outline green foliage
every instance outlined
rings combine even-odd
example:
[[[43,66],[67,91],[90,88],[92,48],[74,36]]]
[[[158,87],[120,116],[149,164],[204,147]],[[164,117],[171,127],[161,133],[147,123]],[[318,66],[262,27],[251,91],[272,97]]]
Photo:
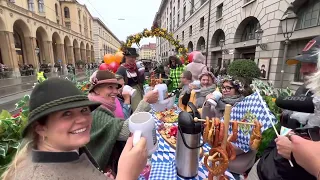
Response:
[[[244,78],[250,82],[253,78],[257,78],[260,77],[260,70],[255,62],[251,60],[235,60],[229,65],[228,70],[228,75],[230,75],[236,77],[240,77]]]
[[[0,115],[0,176],[7,166],[12,160],[17,151],[17,150],[20,145],[21,136],[23,128],[26,126],[29,112],[28,102],[30,98],[29,95],[25,95],[16,105],[16,109],[20,109],[20,112],[18,114],[12,115],[7,111],[3,109]]]

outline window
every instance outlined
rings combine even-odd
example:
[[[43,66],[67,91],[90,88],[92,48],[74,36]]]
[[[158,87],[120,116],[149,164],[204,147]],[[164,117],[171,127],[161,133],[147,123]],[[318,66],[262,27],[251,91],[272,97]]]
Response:
[[[179,27],[180,15],[181,14],[178,14],[177,19],[177,27]]]
[[[56,16],[59,16],[58,5],[56,2],[55,6],[55,10]]]
[[[190,10],[190,14],[191,16],[194,12],[194,0],[192,0],[190,1],[191,5]]]
[[[81,11],[79,9],[78,13],[79,23],[81,20]]]
[[[60,20],[58,18],[57,20],[57,24],[60,24]]]
[[[182,31],[182,40],[184,40],[184,31]]]
[[[70,18],[70,14],[69,9],[68,7],[64,7],[64,17],[66,18]]]
[[[254,19],[250,21],[249,21],[244,30],[241,38],[241,42],[255,39],[255,32],[258,28],[259,27],[259,23],[258,20]]]
[[[179,11],[180,7],[180,0],[178,0],[178,8],[177,8]]]
[[[204,17],[200,18],[200,29],[201,31],[204,27]]]
[[[82,27],[79,23],[79,29],[81,35],[82,33]]]
[[[172,1],[170,1],[170,9],[172,9]]]
[[[179,40],[179,36],[177,34],[176,39],[177,40]]]
[[[303,7],[299,10],[297,14],[298,18],[296,29],[303,29],[315,26],[320,25],[319,17],[320,9],[320,2],[318,1],[308,1],[308,3]]]
[[[175,17],[175,6],[173,9],[173,17]]]
[[[189,26],[189,36],[192,36],[192,26],[193,25]]]
[[[99,35],[101,35],[101,29],[100,27],[98,33],[99,31]]]
[[[184,22],[185,21],[186,11],[186,6],[184,6],[183,9],[183,17],[182,21]]]
[[[34,4],[33,0],[27,0],[28,4],[28,10],[35,12],[34,11]]]
[[[175,18],[173,18],[173,28],[172,26],[173,30],[174,32],[175,26]]]
[[[208,0],[201,0],[201,5],[202,5]]]
[[[44,13],[45,11],[44,4],[44,0],[38,0],[38,9],[39,13]]]
[[[71,29],[71,22],[65,22],[65,26],[66,28]]]
[[[223,7],[223,3],[218,6],[217,7],[216,18],[218,19],[222,18]]]
[[[303,73],[300,72],[301,66],[301,62],[300,62],[296,65],[294,77],[294,82],[304,82],[304,80]]]

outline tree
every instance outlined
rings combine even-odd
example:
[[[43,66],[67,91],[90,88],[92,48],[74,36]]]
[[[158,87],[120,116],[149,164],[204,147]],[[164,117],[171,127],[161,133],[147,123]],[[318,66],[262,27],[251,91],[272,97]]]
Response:
[[[231,63],[228,68],[228,74],[235,77],[240,77],[244,78],[247,82],[247,83],[251,83],[254,78],[259,78],[260,76],[260,70],[256,63],[254,61],[245,59],[243,60],[236,60]]]

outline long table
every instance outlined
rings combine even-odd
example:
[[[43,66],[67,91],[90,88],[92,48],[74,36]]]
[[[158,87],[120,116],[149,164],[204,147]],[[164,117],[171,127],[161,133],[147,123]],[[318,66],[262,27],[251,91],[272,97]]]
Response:
[[[184,179],[178,176],[177,175],[175,161],[175,149],[172,148],[162,137],[159,133],[157,130],[158,148],[158,150],[152,155],[152,159],[151,163],[152,165],[150,174],[149,179],[152,180],[182,180]],[[194,177],[193,180],[202,180],[208,178],[208,171],[204,165],[199,158],[199,162],[198,175],[195,179]],[[154,117],[156,122],[156,126],[158,126],[163,122],[158,119],[157,119],[154,113],[156,112],[152,111],[151,112]],[[210,148],[208,144],[205,144],[203,147],[204,152],[208,152]],[[234,180],[233,176],[229,172],[225,172],[225,173],[229,178],[230,180]],[[178,109],[176,113],[177,113],[181,112]],[[140,180],[144,179],[145,178],[141,177]]]

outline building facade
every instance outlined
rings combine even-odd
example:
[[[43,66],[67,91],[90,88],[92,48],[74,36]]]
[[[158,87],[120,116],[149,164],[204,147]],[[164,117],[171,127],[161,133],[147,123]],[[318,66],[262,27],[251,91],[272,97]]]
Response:
[[[0,59],[0,63],[4,64],[13,70],[15,76],[19,76],[19,66],[26,64],[32,64],[37,70],[41,64],[54,64],[59,62],[63,65],[70,64],[74,64],[80,60],[84,62],[90,62],[94,61],[94,54],[92,34],[92,29],[93,19],[86,6],[80,4],[74,0],[25,0],[21,1],[15,0],[0,0]]]
[[[94,44],[95,58],[97,61],[101,61],[103,58],[105,54],[113,54],[120,48],[121,44],[121,42],[108,28],[99,18],[93,18],[93,36]]]
[[[266,73],[264,80],[271,82],[277,87],[279,87],[284,54],[285,40],[280,21],[292,2],[294,11],[298,16],[296,28],[291,37],[287,55],[288,58],[293,57],[301,53],[308,41],[320,34],[320,0],[232,0],[228,1],[224,0],[163,0],[154,20],[161,27],[167,29],[188,48],[190,52],[195,50],[203,52],[207,57],[207,65],[221,67],[226,66],[234,60],[241,59],[252,59],[258,64],[259,68],[264,66]],[[284,74],[284,87],[288,86],[292,89],[296,89],[303,84],[303,78],[300,72],[300,64],[293,66],[289,66],[285,65]],[[175,54],[174,50],[166,40],[159,38],[157,40],[157,60],[161,61],[167,59],[169,55]],[[257,30],[263,30],[263,32],[261,40],[257,39]]]
[[[150,44],[143,45],[140,49],[139,59],[148,59],[154,61],[156,60],[156,43],[148,43]]]

